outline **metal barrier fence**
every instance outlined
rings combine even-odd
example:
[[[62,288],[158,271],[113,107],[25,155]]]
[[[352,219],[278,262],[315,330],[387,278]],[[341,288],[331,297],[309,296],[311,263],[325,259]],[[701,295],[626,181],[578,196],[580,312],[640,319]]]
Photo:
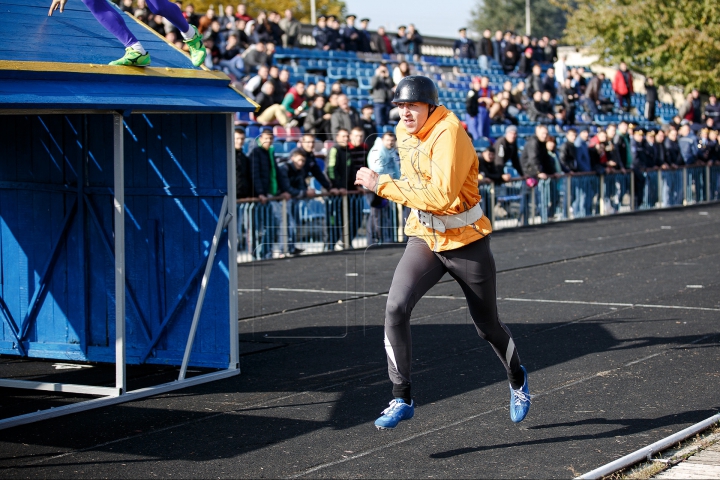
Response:
[[[720,200],[720,166],[693,166],[672,170],[653,170],[602,175],[588,174],[574,174],[552,177],[534,182],[514,178],[503,184],[481,183],[479,188],[483,210],[490,220],[494,230],[628,212],[633,210],[654,209]],[[319,196],[310,199],[270,200],[264,204],[254,199],[240,200],[237,206],[239,243],[238,261],[243,262],[287,256],[302,252],[311,253],[365,247],[376,244],[402,243],[406,240],[403,230],[410,209],[368,193],[352,193],[345,196]]]

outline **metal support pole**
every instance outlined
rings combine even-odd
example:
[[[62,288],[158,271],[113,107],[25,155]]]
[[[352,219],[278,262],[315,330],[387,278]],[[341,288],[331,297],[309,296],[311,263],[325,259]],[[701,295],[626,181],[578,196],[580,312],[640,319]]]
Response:
[[[663,172],[662,170],[658,170],[657,177],[657,187],[658,197],[656,205],[657,208],[662,208],[663,189],[662,187],[663,183],[662,180]]]
[[[316,14],[316,0],[310,0],[311,15],[311,19],[312,25],[316,25],[317,21]]]
[[[197,302],[186,346],[178,380],[184,380],[186,373],[190,355],[196,332],[198,323],[209,281],[220,236],[223,228],[227,224],[226,216],[228,212],[227,208],[228,204],[228,197],[225,195],[216,227],[201,283]]]
[[[688,205],[687,192],[687,182],[688,180],[687,167],[684,167],[683,170],[683,205]]]
[[[116,322],[115,326],[116,374],[116,387],[122,395],[126,393],[126,376],[125,313],[125,220],[124,197],[124,169],[123,116],[115,112],[113,116],[114,150],[114,226],[115,254],[115,310]]]
[[[228,243],[229,255],[228,259],[229,281],[229,308],[230,354],[229,369],[239,369],[238,305],[238,281],[237,258],[238,242],[237,205],[234,200],[237,196],[236,189],[236,170],[234,144],[234,114],[226,114],[226,127],[227,137],[226,141],[227,157],[227,188],[229,201],[235,206],[233,215],[228,228]]]
[[[494,216],[495,208],[494,210],[495,202],[495,184],[493,183],[490,187],[490,196],[489,200],[488,205],[489,212],[486,212],[491,223],[491,226],[494,230],[495,224],[495,220]]]
[[[572,198],[571,188],[572,186],[572,178],[569,174],[565,177],[566,181],[566,220],[571,218]]]
[[[529,36],[531,35],[531,29],[530,8],[530,0],[526,0],[525,4],[525,10],[526,18],[525,27],[526,35]]]
[[[606,195],[605,188],[605,177],[603,173],[599,177],[599,215],[602,216],[606,215],[605,208],[605,193]]]
[[[540,190],[540,185],[539,181],[536,186],[533,188],[528,189],[530,196],[530,209],[528,221],[529,224],[535,224],[535,219],[537,207],[536,202],[536,192]]]
[[[630,210],[633,211],[635,210],[637,206],[635,204],[635,189],[634,174],[632,171],[629,173],[630,179]]]
[[[709,202],[711,199],[711,188],[710,184],[711,180],[711,169],[709,165],[707,165],[705,169],[705,202]]]
[[[405,238],[404,237],[404,227],[403,206],[400,204],[396,204],[397,214],[398,228],[397,237],[399,243],[404,242]]]
[[[287,217],[288,213],[287,204],[287,200],[282,200],[281,207],[281,221],[280,230],[281,246],[281,250],[284,254],[288,254],[288,221]]]
[[[348,196],[344,195],[342,199],[342,208],[343,230],[343,240],[344,248],[347,249],[351,248],[351,243],[349,227],[349,215]]]

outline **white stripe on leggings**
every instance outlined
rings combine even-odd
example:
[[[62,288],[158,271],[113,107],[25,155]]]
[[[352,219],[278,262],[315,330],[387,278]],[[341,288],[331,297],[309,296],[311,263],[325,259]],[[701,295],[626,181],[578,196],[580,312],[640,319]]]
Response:
[[[385,349],[388,356],[392,362],[398,372],[399,374],[399,372],[396,360],[393,349],[387,336],[387,334],[385,334],[384,339]]]
[[[515,346],[512,338],[510,338],[509,341],[505,356],[508,366],[510,365]]]

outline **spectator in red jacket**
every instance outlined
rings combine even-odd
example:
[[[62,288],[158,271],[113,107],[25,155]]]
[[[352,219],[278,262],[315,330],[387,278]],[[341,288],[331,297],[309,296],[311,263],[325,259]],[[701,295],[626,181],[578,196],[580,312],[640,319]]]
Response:
[[[612,83],[612,87],[616,95],[618,101],[619,107],[626,111],[630,111],[630,100],[633,93],[633,78],[631,72],[629,71],[625,62],[621,62],[617,72]]]

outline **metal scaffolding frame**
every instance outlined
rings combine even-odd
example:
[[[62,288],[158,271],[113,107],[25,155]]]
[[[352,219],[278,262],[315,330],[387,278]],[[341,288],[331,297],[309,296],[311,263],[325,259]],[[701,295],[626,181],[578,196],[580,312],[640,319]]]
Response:
[[[6,379],[0,379],[1,387],[97,395],[102,397],[0,420],[0,430],[47,419],[131,401],[233,376],[240,374],[239,368],[237,275],[230,267],[229,280],[229,322],[230,360],[227,369],[186,378],[187,368],[215,256],[223,228],[228,230],[228,266],[236,265],[237,237],[237,218],[227,205],[236,198],[234,145],[233,140],[234,114],[226,113],[227,191],[221,209],[203,274],[198,297],[179,375],[176,381],[127,392],[126,363],[126,334],[125,329],[126,317],[125,212],[123,114],[113,111],[114,190],[114,232],[116,320],[115,351],[115,387],[104,387],[85,385]],[[75,111],[68,113],[86,113]]]

